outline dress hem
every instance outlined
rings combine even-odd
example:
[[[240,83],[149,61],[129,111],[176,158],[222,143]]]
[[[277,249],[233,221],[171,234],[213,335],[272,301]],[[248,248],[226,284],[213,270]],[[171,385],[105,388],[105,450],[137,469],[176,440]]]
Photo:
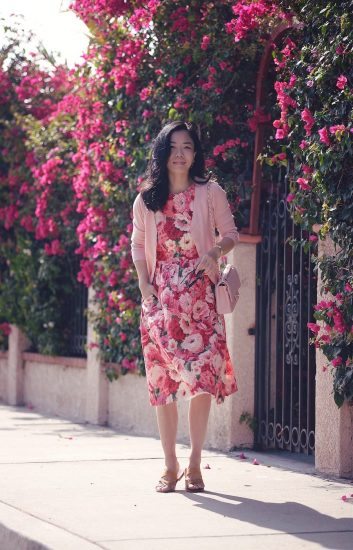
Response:
[[[223,404],[225,400],[225,398],[230,396],[237,392],[239,388],[237,388],[223,396],[222,396],[220,400],[214,393],[206,391],[202,391],[198,392],[193,395],[183,396],[177,398],[179,399],[173,399],[169,402],[165,403],[149,403],[151,407],[165,406],[173,403],[189,401],[189,402],[196,397],[203,394],[209,394],[215,400],[217,405]]]

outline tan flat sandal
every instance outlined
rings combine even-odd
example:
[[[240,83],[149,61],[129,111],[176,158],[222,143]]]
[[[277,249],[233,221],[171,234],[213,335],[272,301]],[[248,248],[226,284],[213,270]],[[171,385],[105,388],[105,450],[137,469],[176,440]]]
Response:
[[[185,487],[186,491],[191,492],[200,492],[204,491],[205,486],[202,477],[200,469],[194,468],[186,468],[184,474],[185,472]]]
[[[177,482],[184,476],[184,471],[177,473],[166,469],[164,473],[161,477],[156,487],[157,492],[165,493],[174,492]]]

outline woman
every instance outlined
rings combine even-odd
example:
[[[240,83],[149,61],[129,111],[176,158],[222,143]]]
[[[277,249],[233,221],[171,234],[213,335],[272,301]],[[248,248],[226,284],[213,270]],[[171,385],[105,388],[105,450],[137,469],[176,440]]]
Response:
[[[132,256],[137,271],[142,299],[140,330],[151,406],[156,406],[158,427],[165,458],[165,470],[156,487],[157,492],[174,492],[177,481],[185,474],[185,486],[188,491],[203,491],[204,485],[200,469],[202,448],[205,438],[212,395],[218,404],[237,389],[226,341],[224,317],[216,313],[214,287],[218,274],[218,260],[234,247],[238,234],[224,191],[218,184],[205,177],[205,164],[200,141],[194,128],[189,123],[173,122],[166,125],[155,139],[144,185],[133,206]],[[189,424],[191,451],[188,468],[181,472],[176,455],[176,442],[178,417],[177,404],[178,399],[189,399]],[[213,209],[215,223],[220,238],[215,246],[212,234],[209,203]]]

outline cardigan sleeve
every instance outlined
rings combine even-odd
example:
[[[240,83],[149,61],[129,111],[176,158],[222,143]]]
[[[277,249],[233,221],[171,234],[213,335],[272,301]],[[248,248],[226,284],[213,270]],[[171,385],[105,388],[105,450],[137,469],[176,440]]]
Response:
[[[141,194],[139,194],[134,201],[133,206],[133,227],[131,239],[131,249],[132,257],[133,261],[138,260],[146,260],[145,249],[145,226],[144,205],[143,200]]]
[[[216,227],[220,234],[221,238],[226,237],[232,239],[235,244],[239,239],[239,234],[236,226],[235,225],[234,219],[228,202],[226,193],[218,184],[214,183],[215,184],[211,184],[213,200],[214,213],[215,223]]]

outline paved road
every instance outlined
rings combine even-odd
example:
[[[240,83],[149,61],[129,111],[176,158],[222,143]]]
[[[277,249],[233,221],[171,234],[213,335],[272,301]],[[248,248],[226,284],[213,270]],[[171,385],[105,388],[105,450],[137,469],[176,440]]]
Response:
[[[182,550],[235,549],[239,550],[280,549],[322,549],[353,550],[353,498],[344,502],[340,497],[353,494],[353,485],[350,481],[328,480],[315,474],[312,464],[304,461],[297,462],[283,456],[248,452],[243,460],[235,453],[225,454],[205,451],[202,470],[207,490],[202,494],[185,493],[182,481],[178,484],[176,493],[158,495],[153,489],[163,466],[159,440],[118,433],[108,428],[75,423],[55,417],[48,417],[27,409],[0,405],[0,550],[91,550],[99,548],[113,550]],[[178,449],[181,464],[187,465],[188,448],[179,444]],[[255,456],[260,465],[252,464]]]

